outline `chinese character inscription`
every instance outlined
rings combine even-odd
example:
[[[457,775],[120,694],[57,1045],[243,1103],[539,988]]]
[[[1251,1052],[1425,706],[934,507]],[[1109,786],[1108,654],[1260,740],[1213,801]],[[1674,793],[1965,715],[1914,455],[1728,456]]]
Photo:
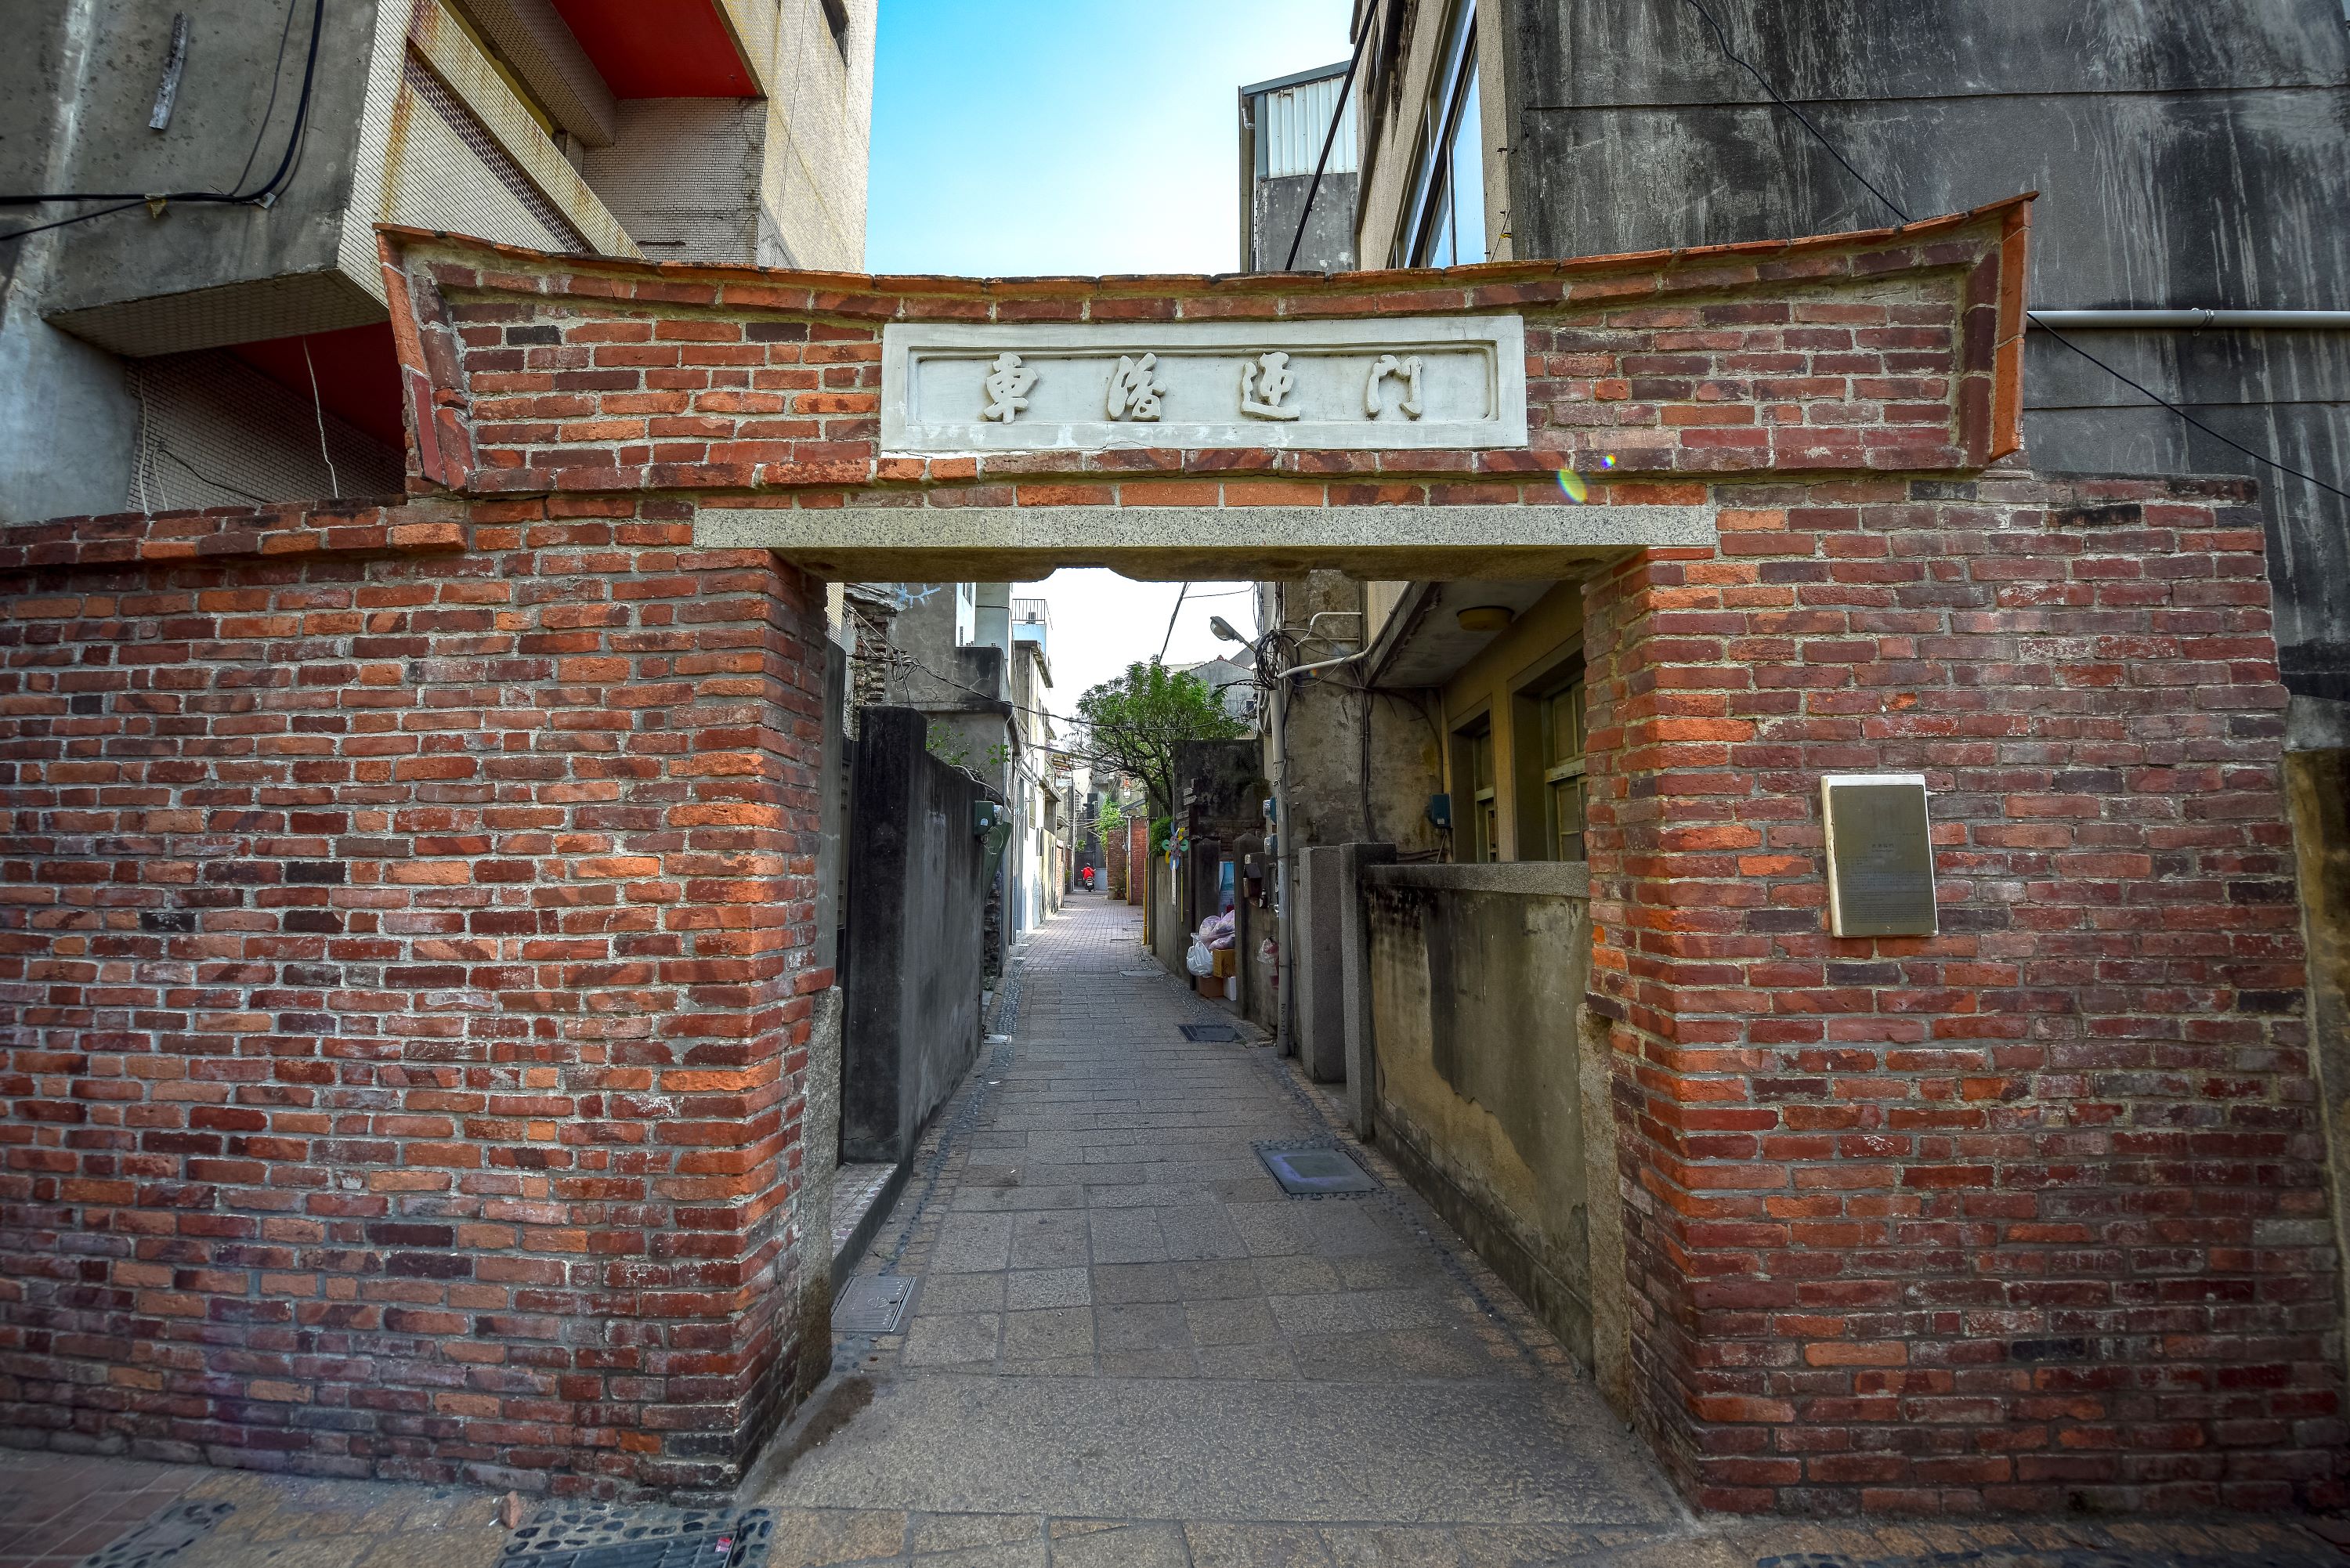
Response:
[[[1161,400],[1169,389],[1155,377],[1159,357],[1149,352],[1137,358],[1121,355],[1108,382],[1107,410],[1109,420],[1158,421],[1161,415]]]
[[[1020,354],[1007,352],[999,356],[983,383],[988,401],[982,412],[983,419],[998,421],[1008,427],[1028,405],[1027,394],[1038,379],[1036,371],[1024,368]]]

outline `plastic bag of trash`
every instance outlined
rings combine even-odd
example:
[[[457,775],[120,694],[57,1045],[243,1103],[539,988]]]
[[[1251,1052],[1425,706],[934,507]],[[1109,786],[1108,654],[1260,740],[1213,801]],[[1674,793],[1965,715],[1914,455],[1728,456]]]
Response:
[[[1214,961],[1209,949],[1195,939],[1187,952],[1186,968],[1194,977],[1210,975],[1213,971]]]

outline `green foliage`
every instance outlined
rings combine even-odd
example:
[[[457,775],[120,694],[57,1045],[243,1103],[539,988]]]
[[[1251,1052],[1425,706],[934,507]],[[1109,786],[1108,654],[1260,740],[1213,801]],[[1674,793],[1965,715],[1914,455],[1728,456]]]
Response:
[[[951,767],[967,767],[970,755],[969,742],[957,735],[954,731],[941,722],[932,721],[927,726],[925,745],[930,753]]]
[[[1078,701],[1077,712],[1097,759],[1143,781],[1154,816],[1171,815],[1175,749],[1183,742],[1238,738],[1249,732],[1247,726],[1226,711],[1213,691],[1192,675],[1170,670],[1157,660],[1130,665],[1122,679],[1103,682],[1087,691]]]

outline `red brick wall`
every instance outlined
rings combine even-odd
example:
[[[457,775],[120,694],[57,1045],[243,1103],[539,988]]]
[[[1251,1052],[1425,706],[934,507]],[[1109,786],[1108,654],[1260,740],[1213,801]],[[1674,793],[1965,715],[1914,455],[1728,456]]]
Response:
[[[2241,490],[1985,476],[1980,483],[1863,482],[1737,491],[1717,549],[1655,554],[1588,587],[1596,1005],[1613,1020],[1639,1416],[1677,1479],[1706,1507],[1810,1511],[2342,1506],[2345,1499],[2337,1303],[2305,1031],[2291,846],[2278,778],[2282,717],[2258,519]],[[1827,937],[1817,775],[1874,769],[1924,772],[1930,784],[1943,934],[1929,940]]]
[[[1556,500],[1555,468],[1617,459],[1594,500],[1717,504],[1720,545],[1632,561],[1589,588],[1596,1006],[1613,1018],[1642,1425],[1693,1497],[1741,1510],[2343,1503],[2339,1366],[2276,757],[2281,714],[2257,534],[2227,493],[2072,490],[1982,468],[2015,445],[2023,209],[2015,204],[1891,234],[1639,257],[1336,279],[882,280],[582,261],[395,235],[388,272],[416,438],[412,483],[508,497],[379,514],[103,520],[2,534],[0,981],[11,1007],[0,1130],[0,1405],[14,1428],[236,1462],[494,1481],[539,1471],[598,1490],[725,1484],[786,1397],[798,1108],[811,941],[815,585],[762,554],[694,551],[695,500],[741,506],[1378,504]],[[898,460],[878,451],[879,329],[886,319],[1239,319],[1485,308],[1527,316],[1533,447],[1507,452],[1123,452]],[[1935,785],[1947,930],[1932,941],[1833,942],[1822,935],[1816,775],[1880,767],[1924,770]]]
[[[1104,888],[1108,897],[1123,899],[1127,893],[1129,831],[1123,824],[1107,829],[1102,836],[1105,880]]]
[[[1635,477],[1769,472],[1940,471],[1979,466],[2016,447],[2025,204],[2011,202],[1889,233],[1633,256],[1365,275],[996,280],[791,274],[549,257],[399,232],[387,234],[387,273],[412,406],[426,433],[411,460],[419,479],[489,493],[636,490],[728,491],[731,505],[1350,504],[1557,501],[1555,473],[1567,453],[1611,454],[1627,481],[1597,491],[1617,502],[1690,500]],[[894,459],[879,451],[881,328],[891,320],[1104,321],[1289,319],[1498,309],[1527,315],[1532,449],[1464,452],[1100,451]]]
[[[801,651],[821,630],[821,589],[760,552],[697,553],[678,504],[593,498],[403,511],[74,520],[0,535],[0,1408],[9,1428],[165,1458],[341,1473],[598,1490],[726,1485],[787,1394],[800,1085],[811,992],[829,977],[808,967],[818,700]]]
[[[1127,849],[1128,879],[1124,890],[1125,898],[1129,905],[1140,907],[1146,900],[1149,854],[1149,822],[1146,809],[1129,820],[1128,826]]]

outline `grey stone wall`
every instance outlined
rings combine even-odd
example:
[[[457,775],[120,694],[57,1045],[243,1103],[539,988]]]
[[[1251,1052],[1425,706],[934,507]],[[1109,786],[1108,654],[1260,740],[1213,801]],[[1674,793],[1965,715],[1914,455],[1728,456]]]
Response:
[[[842,983],[845,1000],[839,1148],[847,1160],[892,1162],[907,1158],[931,1116],[952,1091],[978,1051],[984,924],[983,841],[973,830],[976,805],[992,793],[926,751],[927,716],[912,709],[882,707],[864,710],[856,743]]]

